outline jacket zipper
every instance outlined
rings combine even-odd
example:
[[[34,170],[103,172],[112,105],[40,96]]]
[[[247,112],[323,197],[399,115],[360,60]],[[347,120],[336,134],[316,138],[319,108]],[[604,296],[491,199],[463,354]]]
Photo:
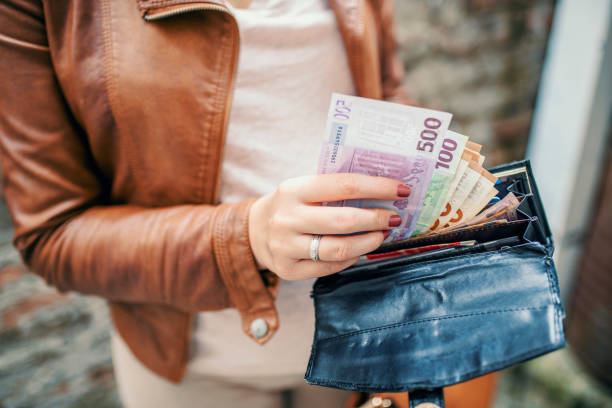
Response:
[[[203,3],[196,3],[192,4],[188,4],[170,8],[166,10],[160,11],[147,11],[144,16],[145,21],[154,21],[166,18],[197,11],[217,11],[225,13],[234,16],[228,10],[228,9],[220,5],[215,4]]]

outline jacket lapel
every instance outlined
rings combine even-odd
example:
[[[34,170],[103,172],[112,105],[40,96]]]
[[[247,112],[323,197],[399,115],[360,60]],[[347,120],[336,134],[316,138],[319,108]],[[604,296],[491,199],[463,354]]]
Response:
[[[357,92],[360,96],[378,99],[382,98],[382,93],[377,30],[375,18],[369,0],[328,0],[335,14],[337,22],[345,47],[349,65]]]

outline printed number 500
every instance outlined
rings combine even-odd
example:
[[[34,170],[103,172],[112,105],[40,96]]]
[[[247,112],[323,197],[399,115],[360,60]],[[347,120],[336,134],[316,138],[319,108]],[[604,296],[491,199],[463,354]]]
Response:
[[[434,142],[438,135],[438,134],[435,130],[441,126],[441,121],[435,118],[427,117],[424,122],[426,129],[422,130],[420,134],[420,139],[417,144],[417,149],[422,151],[433,152],[434,146],[433,140]]]

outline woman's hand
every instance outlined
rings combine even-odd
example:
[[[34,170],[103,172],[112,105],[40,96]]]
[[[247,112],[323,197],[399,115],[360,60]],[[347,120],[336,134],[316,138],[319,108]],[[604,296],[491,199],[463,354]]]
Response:
[[[387,200],[403,199],[409,195],[411,189],[395,180],[386,178],[344,173],[300,177],[286,180],[278,187],[277,191],[261,198],[252,205],[249,216],[249,237],[253,253],[259,268],[268,269],[287,280],[300,280],[327,275],[340,271],[355,263],[360,256],[378,248],[389,233],[389,229],[400,225],[401,219],[394,211],[382,209],[365,209],[349,207],[337,207],[321,206],[322,202],[367,198]],[[316,262],[310,259],[309,253],[311,238],[317,234],[323,235],[319,247],[320,261]],[[362,234],[347,236],[336,235],[363,232]]]

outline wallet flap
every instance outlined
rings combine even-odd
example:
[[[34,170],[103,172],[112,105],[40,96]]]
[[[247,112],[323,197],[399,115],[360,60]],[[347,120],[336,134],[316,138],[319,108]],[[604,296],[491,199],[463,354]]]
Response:
[[[537,241],[482,253],[472,253],[445,259],[391,268],[385,274],[353,277],[325,285],[324,278],[319,280],[313,290],[316,318],[315,337],[305,379],[312,384],[353,390],[392,392],[446,386],[488,373],[565,346],[563,323],[564,313],[560,299],[553,262],[544,246]]]

